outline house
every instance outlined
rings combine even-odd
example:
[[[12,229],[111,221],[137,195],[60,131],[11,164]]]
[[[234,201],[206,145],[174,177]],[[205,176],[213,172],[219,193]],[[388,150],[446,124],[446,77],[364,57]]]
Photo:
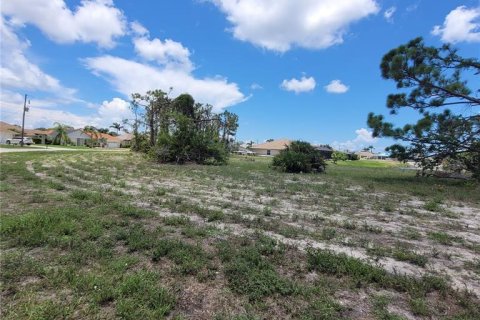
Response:
[[[120,141],[120,147],[125,148],[127,148],[131,146],[131,143],[133,139],[133,134],[129,133],[125,133],[117,137]]]
[[[324,159],[331,159],[334,151],[333,148],[328,145],[314,145],[314,148],[319,151]]]
[[[101,133],[99,133],[100,139],[102,142],[103,140],[103,147],[108,148],[120,148],[121,146],[121,141],[119,137],[117,136],[113,136],[109,134]]]
[[[86,146],[88,141],[92,138],[91,137],[81,129],[72,129],[67,131],[67,135],[71,143],[77,146]]]
[[[375,154],[369,151],[360,151],[355,153],[359,158],[360,160],[369,159],[375,159]]]
[[[254,156],[255,154],[256,153],[248,149],[241,146],[240,146],[238,150],[232,152],[240,155],[243,155]]]
[[[384,160],[389,158],[389,155],[385,153],[374,153],[367,151],[360,151],[362,152],[357,152],[356,154],[361,160],[366,159]]]
[[[47,130],[29,129],[25,129],[25,136],[30,137],[31,137],[33,141],[37,144],[44,144],[51,143],[56,135],[57,135],[55,131],[56,130]]]
[[[87,140],[91,140],[95,141],[93,146],[98,146],[104,148],[120,148],[121,141],[119,137],[120,136],[113,136],[109,134],[97,132],[96,134],[92,134],[87,132],[81,132],[86,135],[88,137]]]
[[[267,156],[274,156],[280,153],[280,151],[286,149],[286,147],[290,145],[291,141],[286,139],[282,139],[280,140],[274,140],[272,141],[254,145],[250,148],[256,155]]]
[[[12,125],[2,121],[0,121],[0,144],[5,144],[7,139],[11,139],[18,135],[21,135],[21,128],[20,126]]]

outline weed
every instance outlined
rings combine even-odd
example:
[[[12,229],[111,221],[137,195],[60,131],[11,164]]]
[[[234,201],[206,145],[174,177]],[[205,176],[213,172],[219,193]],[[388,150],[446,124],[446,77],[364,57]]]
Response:
[[[404,248],[395,248],[393,251],[392,255],[396,260],[403,261],[407,261],[413,264],[423,267],[425,267],[429,259],[425,256],[406,249]]]
[[[410,307],[413,313],[414,314],[418,316],[428,316],[430,313],[428,306],[424,298],[416,298],[410,300]]]
[[[201,247],[190,245],[180,240],[164,239],[160,239],[155,245],[153,252],[152,259],[154,262],[158,262],[162,257],[166,257],[173,261],[177,265],[178,269],[177,270],[182,274],[196,274],[208,265],[208,256]]]
[[[441,204],[441,200],[437,199],[432,199],[424,204],[424,209],[430,211],[434,212],[438,212],[442,210]]]
[[[454,242],[462,241],[461,240],[461,238],[459,237],[452,236],[445,232],[429,232],[428,235],[429,238],[441,244],[446,245],[450,245]]]
[[[184,216],[171,216],[169,217],[165,217],[164,216],[163,221],[165,225],[174,226],[183,226],[191,224],[191,222],[189,218]]]
[[[378,295],[373,298],[373,303],[374,311],[376,315],[379,319],[386,320],[400,320],[405,319],[395,314],[390,313],[387,309],[388,305],[390,302],[390,298],[382,295]]]
[[[220,247],[220,257],[225,264],[224,271],[230,288],[236,293],[246,295],[250,301],[259,301],[265,297],[276,294],[285,295],[290,295],[295,292],[295,288],[294,284],[286,279],[279,276],[272,264],[264,257],[263,257],[259,248],[250,245],[239,249],[232,248],[229,244],[223,243]]]
[[[323,227],[320,237],[323,240],[330,240],[335,238],[337,232],[335,228],[325,227],[324,229]]]
[[[53,189],[58,190],[56,191],[61,191],[66,189],[66,186],[63,184],[59,182],[51,181],[49,183],[48,181],[48,186]]]

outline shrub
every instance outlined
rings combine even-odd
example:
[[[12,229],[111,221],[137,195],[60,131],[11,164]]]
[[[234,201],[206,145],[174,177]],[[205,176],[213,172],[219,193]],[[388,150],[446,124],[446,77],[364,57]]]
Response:
[[[272,167],[283,172],[295,173],[325,172],[326,164],[320,152],[313,147],[310,143],[302,141],[293,141],[287,148],[274,157],[272,164]]]
[[[337,162],[338,161],[344,161],[348,160],[348,157],[346,153],[339,151],[334,151],[332,154],[332,160],[335,165]]]
[[[180,114],[174,114],[175,130],[172,130],[172,133],[164,132],[159,135],[156,145],[151,149],[150,153],[158,162],[165,163],[171,162],[181,164],[188,162],[194,162],[200,164],[226,164],[228,153],[224,144],[215,136],[215,132],[207,130],[203,131],[197,130],[195,123],[192,119]]]

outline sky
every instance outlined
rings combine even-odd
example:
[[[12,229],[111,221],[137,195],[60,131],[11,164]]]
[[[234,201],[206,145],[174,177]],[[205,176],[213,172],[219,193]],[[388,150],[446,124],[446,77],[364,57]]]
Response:
[[[356,150],[372,145],[380,152],[393,141],[373,138],[366,122],[368,113],[389,114],[385,104],[387,94],[396,92],[395,83],[382,79],[379,67],[382,58],[388,51],[417,37],[423,37],[427,45],[438,46],[451,42],[464,57],[480,57],[480,1],[476,0],[259,0],[178,0],[174,1],[126,0],[2,0],[0,4],[1,20],[0,120],[21,125],[24,94],[28,94],[29,106],[25,123],[26,128],[51,127],[55,121],[80,128],[89,125],[104,127],[132,117],[129,107],[129,98],[132,93],[158,89],[168,92],[171,99],[184,92],[191,94],[197,102],[212,104],[216,112],[228,110],[239,115],[238,140],[261,142],[271,138],[301,139],[318,144],[329,144],[340,149]],[[419,116],[407,111],[386,118],[398,125],[413,121]]]

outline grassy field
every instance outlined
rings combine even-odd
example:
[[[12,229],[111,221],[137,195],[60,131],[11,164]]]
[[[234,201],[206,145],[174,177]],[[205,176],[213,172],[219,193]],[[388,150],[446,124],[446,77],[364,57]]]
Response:
[[[445,319],[480,319],[480,185],[468,181],[415,178],[414,173],[387,162],[360,161],[329,164],[327,174],[307,175],[284,174],[270,170],[268,158],[234,157],[227,166],[157,165],[134,153],[84,152],[2,153],[0,174],[1,218],[1,319],[114,319]]]

